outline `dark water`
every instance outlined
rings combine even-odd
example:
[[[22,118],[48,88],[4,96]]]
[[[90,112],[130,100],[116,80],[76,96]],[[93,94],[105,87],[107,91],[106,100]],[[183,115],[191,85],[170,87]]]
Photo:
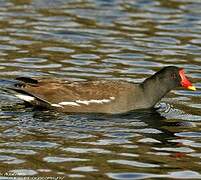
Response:
[[[165,1],[149,0],[67,0],[0,0],[0,79],[13,79],[17,76],[34,76],[63,77],[78,80],[97,78],[120,79],[133,82],[140,82],[165,65],[176,65],[180,67],[184,67],[188,75],[194,82],[198,90],[194,92],[180,89],[172,91],[162,100],[160,112],[140,111],[118,116],[100,115],[69,115],[50,112],[41,112],[19,105],[20,101],[1,90],[0,103],[0,178],[7,176],[18,176],[53,177],[63,179],[120,179],[178,179],[201,179],[201,101],[200,94],[201,82],[201,2],[197,0],[169,0]]]

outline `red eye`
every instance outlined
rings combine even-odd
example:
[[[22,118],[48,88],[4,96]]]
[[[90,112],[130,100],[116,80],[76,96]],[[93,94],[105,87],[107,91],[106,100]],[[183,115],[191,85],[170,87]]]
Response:
[[[174,79],[176,79],[177,75],[176,77],[176,74],[171,74],[171,78]]]

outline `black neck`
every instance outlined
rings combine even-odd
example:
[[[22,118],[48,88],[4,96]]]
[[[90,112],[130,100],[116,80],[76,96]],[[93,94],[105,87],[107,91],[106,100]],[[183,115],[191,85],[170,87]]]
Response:
[[[147,100],[149,101],[151,107],[152,106],[153,106],[165,96],[168,92],[174,88],[175,88],[175,84],[172,83],[168,81],[167,80],[163,75],[164,74],[159,74],[157,73],[155,74],[149,78],[148,78],[141,84],[144,92],[144,94]]]

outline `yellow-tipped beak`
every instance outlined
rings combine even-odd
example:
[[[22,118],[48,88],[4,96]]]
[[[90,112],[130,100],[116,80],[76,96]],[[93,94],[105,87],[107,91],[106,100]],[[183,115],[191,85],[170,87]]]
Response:
[[[187,89],[195,91],[196,90],[195,86],[188,86]]]

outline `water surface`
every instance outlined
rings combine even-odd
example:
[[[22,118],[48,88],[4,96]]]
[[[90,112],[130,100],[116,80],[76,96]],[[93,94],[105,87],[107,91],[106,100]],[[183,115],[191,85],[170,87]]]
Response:
[[[27,1],[7,0],[0,0],[0,79],[7,79],[11,80],[18,76],[45,76],[49,78],[54,77],[76,80],[97,79],[119,79],[132,82],[140,82],[161,68],[168,65],[174,65],[185,68],[187,74],[193,81],[197,88],[195,92],[179,89],[172,91],[159,104],[160,108],[158,112],[148,111],[141,111],[120,115],[93,115],[86,114],[70,115],[45,111],[38,111],[31,108],[25,108],[20,101],[7,93],[0,91],[0,173],[1,177],[10,176],[42,176],[78,179],[172,179],[201,179],[201,139],[201,111],[200,84],[201,76],[201,2],[194,0],[171,0],[167,1],[147,0],[132,1],[128,0],[67,0],[31,0]],[[5,82],[1,81],[1,86],[6,86]]]

